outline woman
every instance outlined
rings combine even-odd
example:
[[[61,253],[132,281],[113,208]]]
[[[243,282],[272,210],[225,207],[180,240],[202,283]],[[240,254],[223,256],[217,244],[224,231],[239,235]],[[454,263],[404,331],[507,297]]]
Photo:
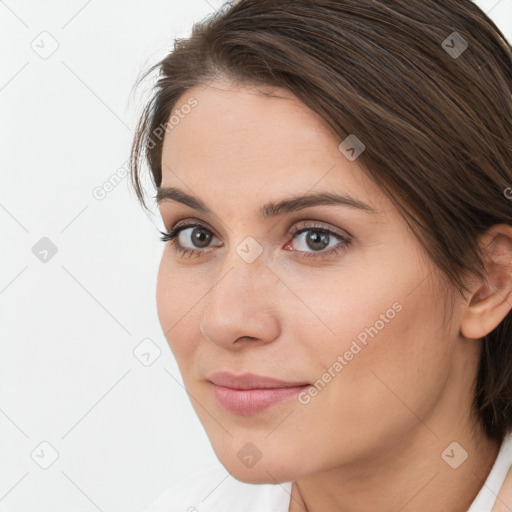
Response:
[[[511,504],[495,495],[506,492],[505,476],[512,464],[512,50],[495,24],[470,0],[242,0],[196,25],[190,38],[176,41],[174,50],[151,70],[161,70],[153,97],[142,114],[132,148],[132,183],[144,207],[140,160],[147,157],[163,223],[165,244],[157,280],[157,307],[162,328],[180,368],[186,389],[224,470],[210,469],[184,478],[159,498],[149,510],[279,511],[482,512]]]

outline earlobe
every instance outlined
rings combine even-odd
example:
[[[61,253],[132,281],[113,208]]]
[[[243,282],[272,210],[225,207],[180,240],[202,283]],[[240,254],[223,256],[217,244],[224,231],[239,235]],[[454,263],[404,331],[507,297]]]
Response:
[[[485,279],[474,284],[461,323],[461,332],[464,337],[471,339],[478,339],[482,338],[494,330],[512,309],[512,226],[501,224],[492,227],[482,238],[480,242],[483,249],[485,267],[487,274]]]

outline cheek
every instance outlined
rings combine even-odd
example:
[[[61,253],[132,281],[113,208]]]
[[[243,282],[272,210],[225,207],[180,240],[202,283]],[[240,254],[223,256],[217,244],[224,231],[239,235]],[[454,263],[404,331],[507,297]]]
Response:
[[[315,396],[305,397],[290,424],[293,439],[310,441],[313,446],[318,438],[325,440],[321,454],[307,453],[311,464],[334,465],[342,458],[348,460],[374,456],[380,447],[390,443],[399,443],[403,436],[421,426],[421,420],[426,422],[442,396],[450,370],[450,350],[439,329],[440,316],[427,309],[434,307],[435,303],[428,303],[420,292],[416,297],[398,294],[402,308],[373,338],[369,333],[366,345],[356,338],[367,327],[372,327],[383,313],[392,305],[387,298],[394,294],[384,294],[375,296],[360,308],[355,304],[343,304],[344,315],[330,317],[331,325],[337,333],[337,338],[325,339],[323,344],[315,342],[302,352],[301,359],[309,361],[310,372],[309,376],[316,390]],[[318,340],[304,322],[299,330],[304,341]],[[283,442],[287,443],[287,432],[283,429]],[[340,363],[337,356],[344,356],[344,362]]]
[[[156,294],[157,311],[162,330],[173,353],[180,367],[195,349],[195,343],[197,343],[197,335],[194,342],[194,335],[200,322],[198,315],[201,309],[193,307],[203,294],[200,290],[194,292],[197,288],[184,282],[184,274],[175,265],[170,262],[170,258],[166,256],[164,251],[157,275]]]
[[[340,408],[355,407],[351,413],[374,422],[376,413],[386,407],[408,413],[402,402],[421,408],[427,408],[442,389],[450,369],[453,347],[453,333],[444,331],[442,325],[443,307],[435,290],[433,276],[421,283],[423,277],[431,272],[428,267],[413,267],[414,257],[393,265],[373,266],[365,265],[344,274],[342,279],[318,279],[314,287],[308,282],[303,283],[304,289],[297,292],[304,295],[308,289],[308,304],[312,304],[317,321],[312,315],[304,316],[294,329],[302,342],[302,358],[310,362],[310,379],[318,383],[318,398],[313,398],[335,414],[340,414]]]
[[[164,333],[172,326],[172,316],[174,315],[175,301],[175,294],[171,285],[172,281],[165,260],[165,251],[168,249],[164,249],[164,253],[160,262],[157,278],[156,289],[156,300],[158,316]]]
[[[365,437],[398,434],[418,424],[417,417],[426,418],[441,396],[449,375],[452,356],[453,343],[441,328],[442,311],[436,304],[434,296],[425,294],[421,290],[407,296],[408,292],[386,293],[374,296],[359,307],[355,304],[344,306],[346,315],[333,324],[338,334],[336,341],[323,348],[323,356],[319,357],[320,350],[308,354],[324,368],[333,368],[336,375],[322,392],[323,412],[350,431],[350,425],[367,425],[367,431],[355,435]],[[332,367],[339,355],[343,356],[343,363]],[[387,297],[397,296],[398,300],[391,304]],[[388,322],[379,318],[382,313]]]

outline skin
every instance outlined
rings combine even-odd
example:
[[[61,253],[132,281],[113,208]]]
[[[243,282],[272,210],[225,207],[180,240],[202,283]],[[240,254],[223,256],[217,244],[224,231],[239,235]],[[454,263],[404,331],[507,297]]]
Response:
[[[498,288],[473,280],[469,297],[456,296],[453,311],[443,324],[447,295],[436,267],[390,201],[369,178],[357,161],[349,161],[338,149],[341,140],[319,117],[286,90],[235,86],[221,80],[189,90],[174,107],[179,110],[192,96],[199,104],[164,136],[162,187],[176,187],[204,201],[215,213],[208,215],[173,200],[158,204],[166,230],[187,218],[199,222],[212,237],[208,247],[194,244],[191,227],[179,235],[180,244],[202,252],[194,257],[179,256],[172,242],[165,243],[158,275],[157,304],[161,325],[176,359],[193,406],[221,463],[240,481],[252,483],[293,482],[289,511],[330,512],[397,512],[466,511],[483,484],[497,456],[499,443],[485,438],[471,409],[481,338],[498,324],[512,308],[512,272],[490,260],[489,268]],[[315,383],[360,334],[396,303],[403,307],[363,349],[305,406],[295,397],[248,418],[221,409],[206,379],[214,371],[226,370],[238,375],[247,372],[288,380]],[[264,220],[256,213],[263,204],[295,195],[321,191],[347,193],[377,210],[375,214],[343,206],[322,205]],[[328,249],[319,249],[307,244],[306,234],[290,236],[292,226],[311,226],[315,223],[349,237],[353,241],[338,254],[325,255],[325,251],[343,242],[331,234]],[[481,240],[487,247],[498,233],[492,252],[502,261],[512,261],[512,228],[500,225]],[[247,236],[253,237],[264,251],[249,264],[235,250]],[[236,453],[249,442],[255,445],[263,457],[250,468],[241,463]],[[454,470],[440,455],[455,441],[455,462],[466,451],[469,457]]]

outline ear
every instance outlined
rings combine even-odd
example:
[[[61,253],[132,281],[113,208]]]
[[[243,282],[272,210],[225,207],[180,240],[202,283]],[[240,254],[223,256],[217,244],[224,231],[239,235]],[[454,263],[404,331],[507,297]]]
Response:
[[[487,275],[484,280],[478,280],[470,289],[471,293],[461,321],[461,332],[464,337],[471,339],[480,339],[494,330],[512,309],[512,226],[500,224],[492,227],[482,236],[479,242],[483,250],[485,267]]]

